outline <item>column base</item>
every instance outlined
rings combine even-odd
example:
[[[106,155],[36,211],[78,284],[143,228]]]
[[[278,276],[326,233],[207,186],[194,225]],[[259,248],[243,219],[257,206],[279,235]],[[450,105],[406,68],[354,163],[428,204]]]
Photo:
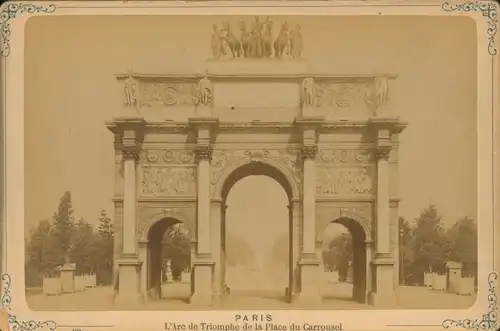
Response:
[[[393,270],[395,261],[391,258],[390,254],[377,254],[372,264],[373,269],[373,273],[372,277],[375,277],[375,284],[376,286],[368,296],[368,304],[381,308],[393,308],[397,306],[398,302],[395,291],[393,280],[394,274]]]
[[[371,292],[368,296],[368,302],[369,304],[378,308],[394,308],[398,305],[398,301],[396,295],[393,293],[389,293]]]
[[[118,268],[118,291],[114,299],[115,305],[125,307],[133,307],[137,308],[137,306],[144,302],[144,298],[140,290],[140,269],[142,262],[138,259],[137,255],[124,255],[121,259],[117,260]]]
[[[196,259],[193,263],[194,281],[194,292],[190,300],[191,304],[199,307],[203,307],[212,306],[214,302],[213,287],[213,273],[214,261],[211,260],[211,254],[199,254]]]
[[[295,302],[297,305],[311,307],[320,305],[322,302],[322,297],[320,292],[319,271],[319,267],[320,263],[315,253],[311,253],[307,254],[303,254],[299,262],[301,274],[301,289],[300,293],[296,297]]]

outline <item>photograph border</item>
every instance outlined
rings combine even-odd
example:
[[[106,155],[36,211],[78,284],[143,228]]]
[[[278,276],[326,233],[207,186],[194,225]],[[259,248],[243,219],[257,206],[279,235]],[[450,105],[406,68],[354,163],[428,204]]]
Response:
[[[2,58],[2,89],[3,93],[2,126],[2,146],[4,151],[1,155],[2,178],[0,184],[2,188],[1,194],[2,212],[0,219],[1,224],[0,229],[0,272],[2,281],[1,290],[1,307],[8,310],[8,321],[12,331],[31,331],[43,328],[47,328],[52,331],[60,327],[86,328],[91,327],[107,328],[114,327],[113,325],[58,325],[54,320],[20,320],[11,310],[12,296],[11,291],[13,284],[11,275],[7,271],[7,230],[6,209],[7,201],[5,184],[7,179],[5,156],[7,141],[5,132],[7,99],[6,84],[6,70],[5,59],[15,55],[10,43],[11,30],[10,21],[23,14],[47,14],[55,12],[59,7],[72,8],[71,4],[67,5],[37,5],[29,3],[7,2],[0,6],[0,54]],[[454,15],[471,12],[480,13],[486,21],[487,27],[486,33],[488,37],[487,51],[491,57],[492,78],[492,119],[497,118],[495,110],[498,106],[496,102],[497,91],[495,72],[495,58],[498,52],[496,44],[496,35],[498,31],[498,13],[500,6],[496,0],[479,0],[460,3],[445,2],[441,4],[421,4],[411,3],[379,4],[373,3],[357,4],[346,2],[334,4],[330,1],[321,1],[333,6],[351,7],[404,6],[441,6],[442,10]],[[493,242],[493,263],[492,270],[487,276],[488,292],[487,298],[488,310],[481,316],[476,318],[452,319],[444,319],[440,325],[408,324],[385,325],[389,327],[440,327],[446,329],[491,330],[497,330],[500,326],[498,318],[499,312],[496,282],[497,280],[495,249],[497,245],[495,241],[495,223],[497,219],[495,213],[495,183],[496,160],[493,156],[492,193]],[[495,126],[494,119],[492,123],[493,143],[493,150],[497,150]],[[94,7],[86,4],[82,6],[73,6],[73,8],[103,8],[103,6]],[[126,8],[135,8],[132,4]],[[307,6],[307,2],[300,5]],[[148,5],[148,9],[155,7]],[[113,6],[118,4],[113,1]]]

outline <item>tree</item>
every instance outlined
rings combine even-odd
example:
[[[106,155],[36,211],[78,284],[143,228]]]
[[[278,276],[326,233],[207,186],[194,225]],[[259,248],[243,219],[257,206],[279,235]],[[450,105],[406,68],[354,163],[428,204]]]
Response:
[[[71,198],[71,193],[67,190],[61,198],[59,203],[57,212],[53,216],[53,225],[51,233],[51,240],[53,245],[53,248],[59,251],[59,256],[57,264],[64,264],[68,254],[72,249],[72,244],[76,231]]]
[[[347,277],[349,262],[352,262],[353,258],[353,251],[352,238],[349,233],[342,233],[342,234],[335,236],[330,242],[327,250],[331,252],[325,255],[328,259],[328,263],[325,262],[325,264],[339,271],[339,278],[341,281],[345,281]]]
[[[453,261],[462,262],[464,273],[473,276],[477,279],[478,242],[477,227],[476,221],[467,217],[463,217],[456,222],[447,232],[450,250],[449,251],[449,260]]]
[[[44,271],[49,269],[57,262],[57,255],[50,255],[48,250],[50,237],[51,225],[48,220],[42,220],[30,230],[30,233],[26,247],[26,261],[25,266],[26,276],[25,278],[26,286],[37,286],[41,284]]]
[[[97,274],[97,282],[101,284],[108,284],[112,283],[113,273],[114,233],[112,221],[107,215],[107,212],[103,209],[101,209],[101,213],[99,219],[99,224],[96,237],[96,242],[95,244],[98,250],[96,254],[98,263],[95,266]]]
[[[400,282],[406,284],[410,284],[412,277],[412,271],[414,256],[412,246],[413,234],[413,230],[411,226],[407,220],[402,217],[399,217],[399,223],[400,247],[399,245],[401,262],[402,267],[400,269]]]
[[[419,284],[423,284],[423,275],[425,271],[445,272],[445,264],[448,253],[448,242],[445,231],[441,225],[441,217],[434,205],[431,205],[422,211],[419,218],[416,219],[416,224],[413,232],[412,249],[414,256],[413,266],[412,270],[413,276],[413,280]]]
[[[77,274],[86,274],[94,272],[96,263],[98,263],[97,254],[96,239],[92,225],[86,222],[81,218],[76,226],[76,228],[72,243],[72,249],[69,255],[71,263],[76,263],[76,270]]]

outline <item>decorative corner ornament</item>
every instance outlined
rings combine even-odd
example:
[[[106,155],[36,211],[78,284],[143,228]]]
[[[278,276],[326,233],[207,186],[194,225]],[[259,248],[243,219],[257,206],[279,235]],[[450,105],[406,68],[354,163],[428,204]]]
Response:
[[[31,4],[17,3],[9,3],[1,9],[0,14],[0,36],[1,40],[0,45],[0,52],[3,57],[8,57],[11,51],[10,44],[10,38],[11,32],[10,28],[9,21],[17,16],[18,13],[31,13],[29,14],[38,13],[53,13],[56,9],[55,5],[52,4],[48,6],[40,6]]]
[[[12,299],[10,291],[11,287],[11,278],[9,274],[2,274],[2,281],[3,291],[1,301],[2,308],[9,311],[8,316],[8,323],[11,331],[32,331],[42,329],[53,331],[57,328],[57,324],[53,321],[49,320],[43,321],[36,321],[32,320],[24,321],[19,321],[16,316],[10,313],[10,306]],[[9,330],[1,330],[4,331],[9,331]]]
[[[442,326],[447,329],[452,328],[461,328],[471,330],[476,330],[495,331],[499,328],[498,317],[498,299],[496,293],[496,288],[495,283],[497,279],[497,275],[494,271],[488,275],[488,313],[483,314],[481,318],[473,319],[465,319],[459,320],[447,319],[442,322]]]
[[[491,0],[481,0],[477,1],[470,1],[460,4],[451,4],[450,2],[446,2],[442,4],[442,9],[449,12],[459,12],[457,11],[471,12],[472,11],[481,12],[482,16],[487,18],[488,27],[487,31],[488,37],[488,50],[489,54],[493,56],[497,54],[497,50],[494,45],[495,41],[495,37],[498,29],[498,7],[500,6],[497,1]]]

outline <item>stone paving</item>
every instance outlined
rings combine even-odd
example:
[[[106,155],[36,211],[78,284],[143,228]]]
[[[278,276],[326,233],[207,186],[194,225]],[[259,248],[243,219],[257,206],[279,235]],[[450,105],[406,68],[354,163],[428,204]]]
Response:
[[[118,308],[113,305],[113,289],[109,287],[88,288],[85,292],[74,293],[55,296],[47,296],[43,294],[27,294],[27,303],[31,310],[113,310]],[[434,291],[430,288],[405,286],[399,288],[397,293],[399,303],[397,309],[465,309],[471,307],[476,302],[476,296],[462,296],[455,294]],[[211,309],[242,309],[246,310],[259,309],[274,309],[278,310],[287,309],[305,309],[284,302],[284,291],[272,292],[247,294],[241,293],[233,293],[223,302],[219,306]],[[147,301],[136,307],[128,307],[128,309],[147,310],[193,310],[194,308],[188,304],[190,284],[172,283],[163,286],[163,299],[156,301]],[[352,284],[341,283],[332,285],[324,291],[331,293],[332,298],[324,299],[321,309],[351,310],[376,309],[368,304],[361,304],[350,300],[352,289]]]

